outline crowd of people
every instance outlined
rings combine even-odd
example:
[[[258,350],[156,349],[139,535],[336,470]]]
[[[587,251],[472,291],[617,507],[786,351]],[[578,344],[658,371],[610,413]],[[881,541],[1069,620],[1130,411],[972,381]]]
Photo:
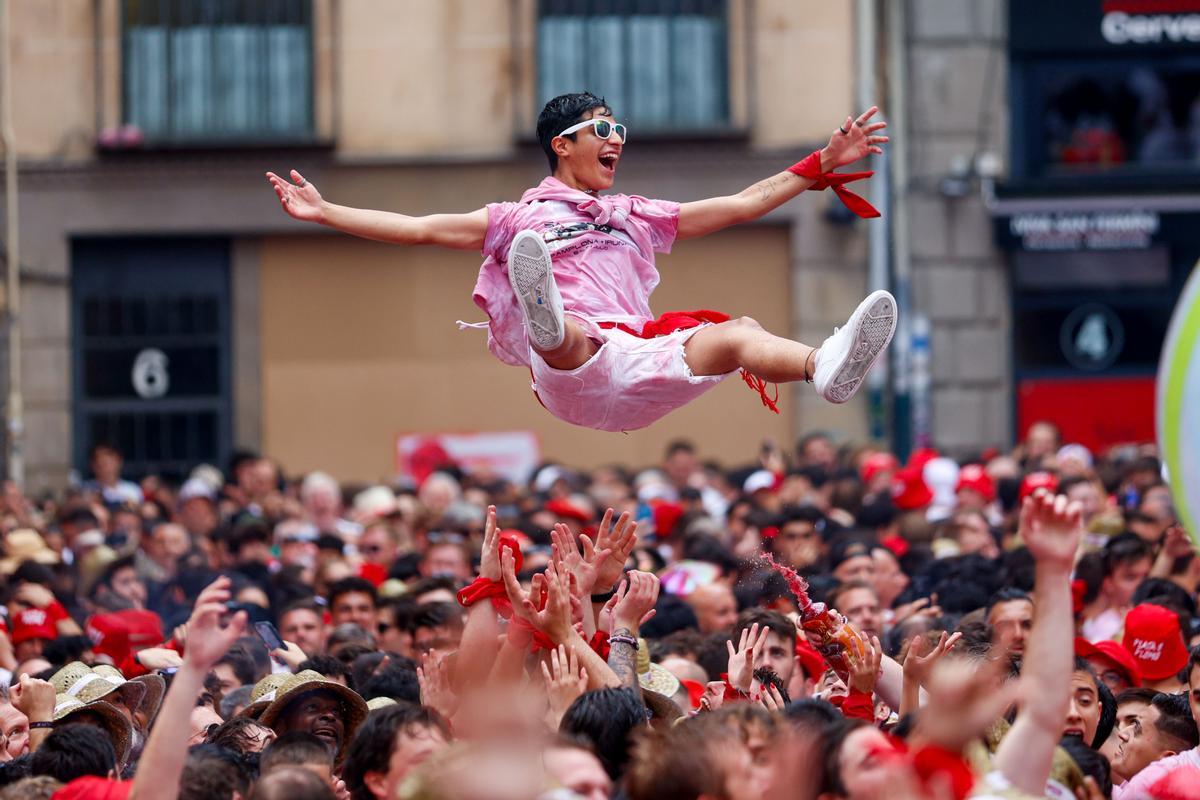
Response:
[[[1153,446],[1126,446],[1095,454],[1040,422],[1011,453],[983,452],[952,459],[926,448],[905,458],[812,432],[786,451],[772,443],[710,461],[686,440],[670,444],[660,463],[639,469],[544,463],[522,484],[461,466],[435,447],[424,452],[418,477],[401,485],[350,486],[320,472],[287,477],[271,459],[246,452],[224,467],[203,464],[177,483],[159,475],[125,480],[120,452],[102,443],[91,451],[91,481],[37,500],[10,483],[2,493],[0,688],[0,798],[550,800],[743,800],[767,798],[1200,798],[1200,557],[1176,518]]]

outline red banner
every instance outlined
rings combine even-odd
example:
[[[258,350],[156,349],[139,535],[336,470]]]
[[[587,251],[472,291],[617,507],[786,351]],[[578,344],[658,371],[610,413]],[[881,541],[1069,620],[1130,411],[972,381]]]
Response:
[[[1078,442],[1096,453],[1116,444],[1150,442],[1155,441],[1155,380],[1152,375],[1142,378],[1048,379],[1021,381],[1018,385],[1017,396],[1018,438],[1023,439],[1029,427],[1038,421],[1051,421],[1060,428],[1063,443]]]

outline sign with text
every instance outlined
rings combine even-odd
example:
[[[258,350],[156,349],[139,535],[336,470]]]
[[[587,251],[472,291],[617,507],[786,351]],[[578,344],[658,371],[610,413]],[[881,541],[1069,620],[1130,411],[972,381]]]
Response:
[[[1013,52],[1053,52],[1057,53],[1134,50],[1195,49],[1200,43],[1200,0],[1056,0],[1052,4],[1040,0],[1011,0],[1009,7],[1009,39]]]
[[[419,484],[437,467],[449,462],[469,472],[487,474],[498,478],[520,483],[527,482],[541,458],[540,441],[533,431],[500,431],[494,432],[401,434],[396,441],[396,468],[398,474]]]

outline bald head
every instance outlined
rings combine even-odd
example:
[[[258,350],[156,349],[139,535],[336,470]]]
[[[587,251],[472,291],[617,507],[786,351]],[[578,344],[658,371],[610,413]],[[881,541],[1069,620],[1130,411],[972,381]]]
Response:
[[[719,584],[710,584],[697,588],[687,599],[697,617],[699,632],[706,634],[730,630],[737,617],[737,605],[732,591],[729,587]]]

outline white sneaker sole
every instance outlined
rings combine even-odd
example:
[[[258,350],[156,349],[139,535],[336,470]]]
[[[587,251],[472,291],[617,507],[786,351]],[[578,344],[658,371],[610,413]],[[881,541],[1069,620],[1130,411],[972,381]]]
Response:
[[[823,398],[832,403],[839,404],[847,402],[856,394],[868,371],[893,338],[897,322],[897,306],[894,297],[886,291],[878,290],[867,297],[855,310],[845,325],[850,329],[851,345],[846,349],[841,362],[833,368],[833,375],[822,394]]]
[[[553,276],[551,258],[548,248],[540,236],[531,231],[522,231],[513,239],[508,256],[508,271],[510,283],[525,317],[526,330],[531,342],[538,350],[545,351],[553,350],[562,344],[564,336],[564,317],[562,301]]]

